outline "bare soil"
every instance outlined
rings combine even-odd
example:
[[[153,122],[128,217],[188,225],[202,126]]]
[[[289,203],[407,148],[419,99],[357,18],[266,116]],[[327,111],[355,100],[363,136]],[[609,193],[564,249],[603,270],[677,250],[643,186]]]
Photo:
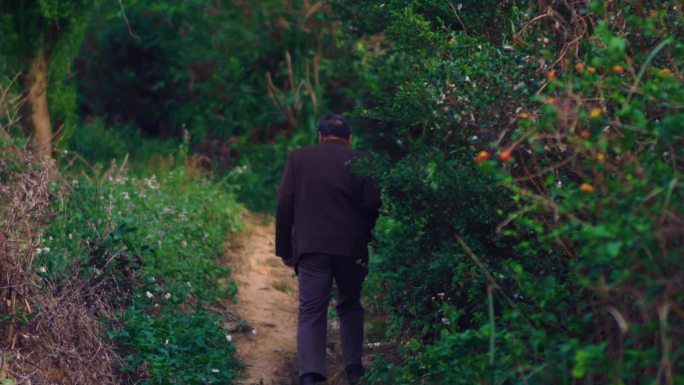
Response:
[[[235,309],[248,325],[244,333],[237,333],[232,336],[237,348],[237,356],[246,367],[242,375],[242,384],[291,385],[291,378],[296,378],[295,369],[297,302],[297,281],[293,269],[283,265],[282,260],[274,255],[274,226],[272,218],[249,214],[244,220],[246,229],[234,239],[226,263],[233,268],[232,277],[236,280],[238,287],[238,302]]]

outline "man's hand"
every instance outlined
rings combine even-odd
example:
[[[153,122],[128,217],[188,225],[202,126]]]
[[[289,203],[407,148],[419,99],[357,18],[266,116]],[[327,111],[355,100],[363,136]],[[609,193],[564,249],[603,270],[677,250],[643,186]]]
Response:
[[[282,258],[284,264],[289,267],[294,267],[294,266],[296,263],[297,262],[295,257],[290,257],[292,258]]]

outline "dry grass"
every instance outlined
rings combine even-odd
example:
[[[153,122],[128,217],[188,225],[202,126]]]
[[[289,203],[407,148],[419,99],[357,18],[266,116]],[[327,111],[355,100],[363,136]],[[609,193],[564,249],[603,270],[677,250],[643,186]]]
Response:
[[[102,338],[104,327],[99,317],[112,314],[112,286],[109,278],[73,278],[65,282],[50,282],[34,273],[32,263],[37,247],[40,243],[42,227],[52,215],[51,201],[60,198],[69,188],[61,179],[51,161],[40,161],[26,145],[19,145],[10,135],[11,129],[16,129],[21,98],[12,94],[10,85],[0,85],[0,218],[0,330],[0,341],[2,352],[0,363],[0,379],[13,377],[17,384],[118,384],[122,382],[117,369],[119,363],[113,345]],[[51,182],[56,188],[49,189]]]

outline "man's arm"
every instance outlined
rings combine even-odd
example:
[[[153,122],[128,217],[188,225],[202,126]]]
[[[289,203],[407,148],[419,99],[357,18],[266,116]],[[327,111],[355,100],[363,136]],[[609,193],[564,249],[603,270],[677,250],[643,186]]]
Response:
[[[276,255],[282,258],[287,265],[293,259],[292,242],[292,231],[294,219],[294,173],[292,155],[290,154],[286,162],[278,191],[277,202],[276,222],[275,245],[275,251]]]

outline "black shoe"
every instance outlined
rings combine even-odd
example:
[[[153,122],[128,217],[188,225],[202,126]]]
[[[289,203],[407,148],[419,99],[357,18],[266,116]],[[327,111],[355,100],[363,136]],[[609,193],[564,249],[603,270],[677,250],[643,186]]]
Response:
[[[318,378],[313,374],[305,374],[300,377],[300,385],[314,385],[317,383],[316,379]]]
[[[365,369],[360,365],[350,365],[345,368],[345,373],[346,371],[348,381],[350,385],[354,385],[358,384],[360,379],[365,373]]]

